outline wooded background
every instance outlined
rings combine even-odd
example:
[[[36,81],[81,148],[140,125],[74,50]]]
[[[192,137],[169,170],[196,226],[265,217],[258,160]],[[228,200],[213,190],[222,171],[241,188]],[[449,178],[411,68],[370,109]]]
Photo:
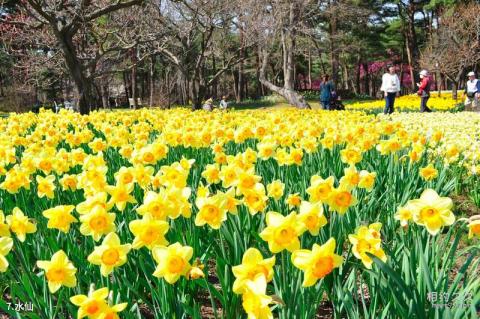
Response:
[[[94,109],[128,106],[128,98],[140,99],[143,105],[169,107],[176,104],[190,105],[197,110],[206,98],[218,99],[224,95],[237,102],[258,98],[276,92],[298,107],[308,107],[308,98],[316,97],[321,75],[330,74],[338,90],[347,96],[377,96],[381,77],[388,63],[397,65],[404,93],[414,92],[420,69],[427,68],[431,72],[437,89],[452,89],[455,95],[458,88],[463,87],[468,71],[477,70],[480,62],[480,4],[476,1],[433,0],[401,1],[351,0],[296,0],[286,1],[264,0],[95,0],[0,0],[0,109],[12,111],[30,110],[33,105],[46,105],[65,100],[73,100],[82,114]]]

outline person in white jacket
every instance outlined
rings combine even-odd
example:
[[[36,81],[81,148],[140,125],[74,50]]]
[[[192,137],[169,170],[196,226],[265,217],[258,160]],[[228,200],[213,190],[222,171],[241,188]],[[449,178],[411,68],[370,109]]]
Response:
[[[475,73],[473,71],[468,73],[468,78],[470,79],[466,82],[465,93],[465,100],[464,104],[466,110],[479,111],[480,111],[478,108],[480,103],[479,104],[480,94],[480,81],[475,77]]]
[[[396,73],[395,66],[389,64],[388,68],[388,72],[382,76],[382,84],[380,90],[384,92],[384,95],[386,103],[384,111],[384,114],[390,114],[394,112],[394,107],[395,97],[399,95],[400,89],[400,81]]]
[[[225,110],[226,110],[228,106],[228,102],[225,100],[227,99],[226,96],[222,96],[222,98],[220,102],[220,109]]]

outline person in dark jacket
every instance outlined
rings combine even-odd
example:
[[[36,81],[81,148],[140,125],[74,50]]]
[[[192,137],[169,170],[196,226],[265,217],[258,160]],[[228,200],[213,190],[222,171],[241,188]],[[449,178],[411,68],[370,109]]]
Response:
[[[332,96],[332,94],[335,90],[333,83],[329,80],[329,75],[324,75],[322,83],[320,85],[320,102],[324,110],[329,110],[330,108],[330,103]]]
[[[337,95],[338,94],[334,91],[332,94],[330,105],[330,110],[345,110],[345,106],[343,104],[341,100],[341,97]]]
[[[422,70],[419,75],[420,75],[421,82],[416,84],[419,88],[418,92],[416,93],[421,97],[421,101],[420,110],[422,112],[431,112],[431,110],[427,105],[428,100],[430,96],[430,86],[431,84],[429,75],[427,70]]]

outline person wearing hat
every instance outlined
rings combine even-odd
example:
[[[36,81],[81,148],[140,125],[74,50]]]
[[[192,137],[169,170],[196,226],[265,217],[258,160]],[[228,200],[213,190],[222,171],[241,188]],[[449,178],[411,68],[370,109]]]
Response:
[[[420,88],[419,89],[417,93],[421,98],[421,102],[420,109],[421,112],[431,112],[431,110],[427,105],[428,100],[430,96],[430,86],[431,84],[428,72],[427,70],[423,70],[419,73],[421,81],[421,82],[416,85]]]
[[[396,72],[394,65],[388,65],[388,71],[382,77],[382,84],[380,90],[384,92],[385,101],[385,105],[384,114],[390,114],[394,112],[394,108],[395,96],[399,95],[400,89],[400,81]]]
[[[213,100],[214,99],[210,98],[206,100],[203,106],[203,110],[208,111],[212,111],[213,109]]]
[[[479,80],[475,78],[475,74],[473,71],[468,73],[468,80],[466,84],[465,93],[466,97],[465,102],[465,109],[470,108],[471,106],[471,110],[474,110],[479,111],[478,107],[479,107],[480,86],[480,82]]]

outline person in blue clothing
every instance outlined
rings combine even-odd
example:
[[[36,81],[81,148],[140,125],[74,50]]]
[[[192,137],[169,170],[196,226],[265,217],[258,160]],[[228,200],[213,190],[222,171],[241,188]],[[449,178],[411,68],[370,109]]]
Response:
[[[333,83],[329,80],[329,75],[324,75],[323,79],[320,85],[320,102],[324,110],[329,110],[330,108],[330,103],[332,96],[332,94],[335,90]]]

